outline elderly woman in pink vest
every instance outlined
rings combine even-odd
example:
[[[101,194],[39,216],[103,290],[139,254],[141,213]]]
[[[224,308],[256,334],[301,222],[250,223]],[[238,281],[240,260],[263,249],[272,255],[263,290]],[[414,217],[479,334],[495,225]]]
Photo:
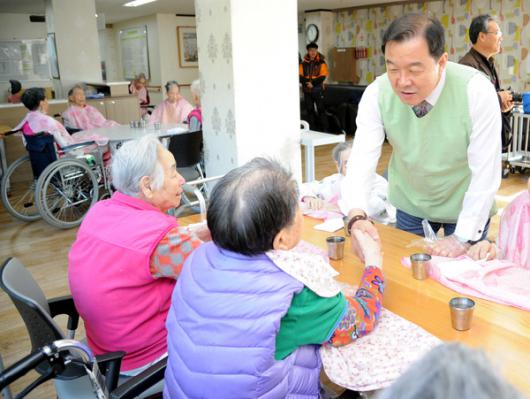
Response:
[[[84,130],[105,127],[119,126],[117,122],[111,120],[107,120],[96,108],[86,103],[86,98],[83,86],[79,84],[72,87],[68,92],[69,106],[62,114],[65,126],[68,128]]]
[[[149,123],[160,123],[164,124],[173,123],[181,123],[187,120],[188,115],[193,109],[192,105],[187,100],[182,97],[179,90],[179,86],[177,82],[173,80],[166,83],[165,88],[167,98],[156,107],[149,118]]]
[[[187,119],[189,130],[191,132],[202,130],[202,120],[201,101],[200,84],[200,80],[196,79],[191,84],[190,89],[192,96],[192,100],[195,106],[195,108],[188,114]]]
[[[149,94],[147,88],[147,79],[144,73],[139,73],[133,80],[129,86],[129,93],[137,95],[140,103],[141,112],[142,116],[147,115],[147,108],[150,104],[150,99]]]
[[[116,191],[110,199],[97,202],[85,216],[69,254],[68,274],[70,287],[76,307],[85,324],[88,344],[96,354],[117,351],[125,351],[121,372],[125,376],[135,375],[166,354],[166,332],[165,323],[170,304],[170,297],[185,260],[202,242],[194,233],[180,227],[176,219],[165,212],[176,207],[181,201],[183,178],[177,171],[174,156],[162,146],[154,136],[146,136],[141,139],[127,142],[112,156],[112,181]]]
[[[213,241],[199,247],[186,262],[172,297],[172,305],[167,319],[169,360],[165,376],[164,398],[318,398],[321,363],[318,351],[320,345],[343,345],[371,331],[378,320],[382,304],[383,288],[382,259],[379,245],[365,234],[359,234],[366,266],[356,294],[350,297],[343,295],[332,277],[333,273],[324,257],[299,248],[303,217],[299,208],[296,182],[278,163],[257,157],[245,165],[229,172],[213,189],[207,215],[208,225]]]
[[[472,246],[468,251],[468,255],[477,260],[486,258],[492,259],[497,256],[503,259],[509,260],[522,267],[530,270],[530,178],[528,181],[528,190],[518,195],[504,210],[501,217],[497,242],[498,248],[494,243],[484,240]]]

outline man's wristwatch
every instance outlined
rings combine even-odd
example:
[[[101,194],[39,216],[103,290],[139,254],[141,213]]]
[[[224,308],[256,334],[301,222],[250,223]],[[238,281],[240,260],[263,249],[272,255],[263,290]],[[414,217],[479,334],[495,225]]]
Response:
[[[373,221],[370,220],[366,214],[360,214],[362,215],[357,215],[352,217],[349,221],[347,227],[348,234],[351,235],[351,230],[355,222],[359,221],[360,220],[367,220],[371,222],[373,225]]]

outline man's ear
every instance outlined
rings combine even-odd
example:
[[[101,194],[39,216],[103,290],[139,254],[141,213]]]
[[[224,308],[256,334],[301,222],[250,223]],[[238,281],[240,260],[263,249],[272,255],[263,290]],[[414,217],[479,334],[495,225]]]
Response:
[[[274,238],[273,243],[273,249],[276,250],[288,250],[290,249],[287,231],[286,232],[287,228],[282,228],[284,229],[280,230]]]
[[[140,181],[140,191],[146,199],[147,198],[151,198],[153,194],[152,191],[150,184],[151,184],[150,179],[151,178],[147,176],[143,176]]]

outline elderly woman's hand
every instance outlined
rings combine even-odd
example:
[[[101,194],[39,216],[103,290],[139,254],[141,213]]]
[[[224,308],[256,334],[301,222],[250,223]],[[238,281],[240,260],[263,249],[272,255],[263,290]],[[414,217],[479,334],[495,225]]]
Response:
[[[210,231],[208,228],[206,223],[198,223],[187,226],[188,230],[191,234],[193,234],[203,242],[210,241],[212,240]]]
[[[491,243],[487,240],[483,240],[471,246],[466,254],[474,260],[487,260],[496,258],[496,245],[493,243]]]
[[[381,249],[380,242],[373,239],[369,233],[362,231],[358,229],[352,229],[352,233],[353,237],[357,240],[358,247],[362,253],[362,257],[364,258],[365,266],[374,266],[382,268],[382,254]]]

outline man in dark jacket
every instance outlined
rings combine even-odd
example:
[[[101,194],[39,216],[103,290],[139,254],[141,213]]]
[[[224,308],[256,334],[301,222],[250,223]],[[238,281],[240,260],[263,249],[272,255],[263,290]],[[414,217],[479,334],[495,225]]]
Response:
[[[490,15],[481,15],[474,18],[471,23],[469,30],[469,36],[473,46],[469,51],[458,63],[467,65],[476,69],[486,74],[494,85],[498,95],[502,116],[502,143],[504,149],[509,145],[509,139],[511,131],[510,124],[510,114],[514,105],[511,92],[506,90],[501,90],[498,74],[494,62],[493,56],[499,53],[501,47],[502,37],[502,33],[498,25]]]
[[[324,56],[318,52],[318,45],[313,42],[306,45],[307,53],[303,60],[299,65],[299,75],[303,90],[304,96],[304,107],[306,111],[309,124],[315,131],[315,113],[319,124],[320,131],[328,131],[328,125],[324,105],[324,81],[328,74],[328,69],[324,60]]]

